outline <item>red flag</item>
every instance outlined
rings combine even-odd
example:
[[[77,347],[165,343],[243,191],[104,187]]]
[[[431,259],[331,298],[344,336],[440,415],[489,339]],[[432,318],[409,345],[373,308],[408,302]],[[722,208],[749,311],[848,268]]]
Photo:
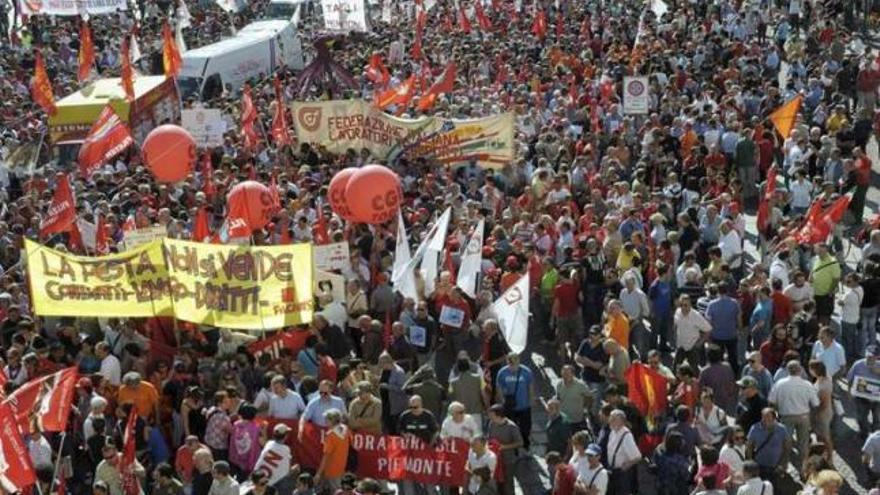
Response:
[[[418,109],[423,111],[429,109],[434,103],[436,99],[440,94],[453,92],[454,85],[457,74],[457,66],[455,62],[449,62],[440,77],[432,84],[427,93],[422,96],[418,105]]]
[[[97,254],[105,255],[109,253],[110,249],[106,223],[102,214],[98,213],[96,221],[95,250]]]
[[[3,433],[0,437],[0,485],[5,493],[21,492],[36,483],[36,475],[30,456],[21,436],[16,430],[17,426],[14,412],[8,404],[4,403],[0,405],[0,429]]]
[[[57,112],[57,108],[55,104],[54,91],[46,69],[44,60],[41,51],[35,50],[34,75],[31,81],[30,88],[32,99],[36,103],[48,114],[53,115]]]
[[[93,172],[105,163],[121,153],[135,142],[129,129],[108,103],[101,112],[86,137],[79,151],[78,159],[81,176],[88,179]]]
[[[547,21],[545,12],[539,9],[535,16],[531,30],[532,34],[542,39],[546,37],[547,31]]]
[[[121,48],[121,81],[126,97],[129,102],[133,102],[135,99],[134,80],[134,70],[131,63],[130,56],[130,36],[125,36],[122,41]]]
[[[247,238],[251,236],[252,232],[252,228],[248,222],[248,209],[244,195],[240,195],[232,198],[229,202],[226,220],[220,234],[221,242],[226,242],[230,239],[235,238]]]
[[[427,17],[426,13],[423,8],[419,8],[416,17],[416,31],[421,34],[426,26],[427,21]]]
[[[451,15],[447,12],[443,17],[443,22],[442,26],[444,31],[447,32],[452,32],[453,28],[453,23]]]
[[[80,45],[78,53],[78,81],[81,83],[88,79],[91,69],[95,62],[95,50],[90,28],[87,22],[82,20],[80,30]]]
[[[86,248],[77,222],[74,222],[69,228],[68,233],[69,237],[68,242],[68,247],[71,252],[79,254],[86,254]]]
[[[203,186],[202,188],[205,195],[209,198],[213,197],[216,192],[216,187],[213,178],[213,168],[211,158],[209,153],[205,152],[202,159],[202,176]]]
[[[413,96],[415,85],[415,75],[411,75],[410,77],[398,86],[382,92],[378,94],[375,103],[380,109],[384,109],[392,105],[396,105],[406,107]]]
[[[137,411],[137,407],[133,404],[124,430],[123,449],[119,464],[119,468],[122,479],[122,489],[124,495],[140,495],[140,487],[135,475],[134,470],[136,459],[136,433]]]
[[[422,57],[422,36],[420,31],[416,31],[414,41],[410,51],[410,56],[415,60],[420,60]]]
[[[564,19],[561,10],[558,10],[556,16],[555,32],[557,39],[561,38],[564,33]]]
[[[241,125],[244,148],[250,151],[254,151],[258,143],[258,136],[255,127],[255,123],[257,119],[257,112],[253,103],[249,84],[245,84],[242,95],[241,106]]]
[[[490,19],[489,19],[484,10],[482,4],[482,0],[476,0],[474,3],[475,12],[475,16],[477,20],[481,30],[488,32],[492,31],[493,26]]]
[[[806,222],[795,237],[798,242],[804,244],[817,244],[825,241],[832,232],[833,228],[840,222],[847,210],[852,198],[851,193],[840,197],[831,204],[827,209],[820,213],[821,208],[821,202],[819,201],[814,202],[807,214]],[[817,203],[820,207],[814,208]]]
[[[472,29],[470,22],[463,6],[464,5],[459,5],[459,22],[462,32],[466,34],[470,34]]]
[[[67,231],[76,220],[76,202],[70,184],[66,175],[58,174],[58,179],[52,201],[44,219],[41,223],[40,232],[40,236],[43,237],[53,234]]]
[[[276,103],[275,114],[272,123],[272,136],[277,148],[284,145],[290,145],[292,141],[289,129],[287,123],[286,110],[284,102],[284,98],[280,80],[275,76],[274,83],[276,98]]]
[[[774,196],[776,189],[776,171],[775,167],[771,167],[768,171],[763,193],[759,203],[756,222],[758,231],[761,233],[765,232],[769,220],[770,210],[769,200]]]
[[[326,218],[324,214],[323,208],[319,206],[317,214],[317,221],[312,233],[315,244],[319,245],[330,244],[330,239]]]
[[[445,269],[450,273],[452,280],[456,279],[456,272],[451,250],[448,247],[445,251],[444,261]]]
[[[651,418],[660,412],[665,410],[667,403],[667,394],[668,382],[665,377],[648,366],[638,362],[632,364],[625,374],[628,387],[628,398],[644,416]]]
[[[180,72],[182,65],[182,58],[173,33],[167,19],[163,25],[162,33],[163,39],[163,67],[166,78],[176,77]]]
[[[389,347],[393,341],[392,324],[391,311],[387,309],[386,313],[385,320],[383,328],[383,341],[385,345],[385,350]]]
[[[134,216],[130,214],[126,219],[122,226],[122,230],[124,233],[133,231],[137,230],[137,225]]]
[[[390,73],[384,65],[381,54],[375,53],[370,56],[368,67],[366,69],[366,78],[377,85],[383,86],[387,85],[390,80]]]
[[[40,430],[58,432],[66,430],[69,415],[74,398],[75,386],[79,377],[77,367],[70,367],[53,374],[32,379],[14,391],[2,404],[10,406],[21,432],[29,432],[32,418],[36,420]]]
[[[275,174],[273,173],[270,180],[269,191],[272,205],[275,211],[278,211],[281,207],[281,203],[279,189],[277,183]]]
[[[194,221],[191,239],[196,242],[205,242],[210,239],[211,235],[209,224],[207,211],[205,207],[203,206],[198,208]]]

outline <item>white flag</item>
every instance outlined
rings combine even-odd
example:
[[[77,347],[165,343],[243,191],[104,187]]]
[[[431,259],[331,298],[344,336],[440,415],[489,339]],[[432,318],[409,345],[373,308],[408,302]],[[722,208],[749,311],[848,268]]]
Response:
[[[526,348],[528,331],[529,309],[529,275],[527,271],[523,276],[494,302],[492,308],[497,316],[500,330],[512,352],[521,353]]]
[[[428,235],[430,239],[428,246],[428,248],[439,252],[444,249],[447,231],[451,216],[451,207],[448,207],[434,225]]]
[[[464,255],[462,257],[457,279],[456,285],[472,298],[476,296],[476,291],[479,274],[481,270],[482,258],[482,251],[484,231],[484,221],[482,218],[478,223],[466,246]]]
[[[192,26],[191,21],[192,17],[184,0],[180,0],[179,5],[177,11],[177,17],[178,25],[182,28],[187,28]]]
[[[664,14],[668,12],[668,6],[664,0],[651,0],[650,8],[659,20]]]
[[[423,0],[423,5],[426,12],[430,11],[436,4],[436,0]]]
[[[406,231],[402,215],[399,210],[397,236],[397,241],[392,272],[393,287],[405,297],[409,297],[416,301],[418,300],[418,295],[415,282],[415,276],[413,270],[410,266],[411,255]]]
[[[137,39],[137,35],[131,34],[130,45],[130,54],[129,54],[131,62],[134,63],[143,57],[142,56]]]
[[[446,234],[451,214],[451,208],[448,208],[434,224],[431,229],[422,241],[407,265],[407,270],[412,270],[418,265],[429,250],[433,250],[439,253],[444,248]],[[393,272],[392,277],[392,282],[396,282],[397,280]],[[397,276],[398,277],[407,271],[401,271]]]
[[[245,3],[240,0],[215,0],[216,3],[225,11],[229,13],[237,13],[241,11],[245,7]]]
[[[186,53],[187,49],[183,35],[183,24],[178,24],[175,29],[175,42],[180,54]]]
[[[420,269],[422,274],[424,285],[424,291],[425,297],[429,297],[434,292],[436,280],[439,274],[438,272],[439,252],[431,249],[429,249],[422,255]]]

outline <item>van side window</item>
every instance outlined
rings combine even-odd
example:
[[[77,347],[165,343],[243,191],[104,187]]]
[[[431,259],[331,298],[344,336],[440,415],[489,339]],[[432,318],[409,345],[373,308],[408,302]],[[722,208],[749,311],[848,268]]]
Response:
[[[223,87],[220,76],[219,74],[213,74],[208,77],[203,88],[202,100],[207,101],[217,97],[221,96]]]

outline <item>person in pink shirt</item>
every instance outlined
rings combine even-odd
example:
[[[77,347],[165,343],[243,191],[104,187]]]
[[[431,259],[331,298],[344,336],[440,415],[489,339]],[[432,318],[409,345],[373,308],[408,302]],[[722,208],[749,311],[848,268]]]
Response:
[[[229,455],[229,461],[241,474],[246,475],[252,471],[262,449],[261,438],[261,427],[255,420],[257,411],[255,407],[249,404],[243,404],[239,411],[240,418],[233,424],[230,436]]]

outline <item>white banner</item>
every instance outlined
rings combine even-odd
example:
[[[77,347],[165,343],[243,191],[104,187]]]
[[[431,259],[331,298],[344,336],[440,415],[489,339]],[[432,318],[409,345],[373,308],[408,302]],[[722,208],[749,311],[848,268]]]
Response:
[[[150,242],[156,239],[161,239],[167,236],[167,227],[157,225],[141,229],[131,230],[124,233],[123,242],[126,250],[130,250],[142,245]]]
[[[313,246],[313,257],[315,269],[317,270],[329,272],[336,270],[344,272],[351,270],[349,247],[347,242],[329,244]]]
[[[222,146],[224,142],[223,136],[227,129],[227,123],[223,118],[221,110],[209,108],[204,108],[200,109],[184,109],[181,113],[181,126],[190,133],[199,147],[211,147]]]
[[[649,94],[648,77],[639,76],[637,77],[624,77],[624,89],[623,108],[624,114],[648,114],[649,110]]]
[[[84,14],[94,15],[111,14],[119,10],[127,10],[127,0],[20,0],[20,13],[24,15],[47,15],[70,16],[78,16]]]
[[[508,345],[513,352],[520,353],[524,351],[527,343],[529,312],[529,276],[527,271],[518,281],[504,292],[501,297],[494,302],[493,307],[494,312],[497,316],[499,327]]]
[[[369,30],[367,23],[366,12],[366,5],[364,0],[322,0],[321,3],[326,30],[348,32],[353,31],[368,32]]]

